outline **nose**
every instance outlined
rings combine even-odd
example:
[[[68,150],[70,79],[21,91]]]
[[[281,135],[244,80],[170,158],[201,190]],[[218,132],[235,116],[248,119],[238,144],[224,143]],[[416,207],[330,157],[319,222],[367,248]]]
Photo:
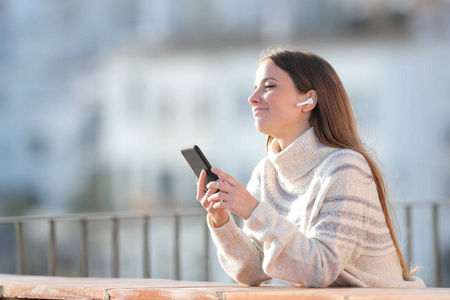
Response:
[[[251,104],[249,105],[254,105],[261,102],[260,96],[258,94],[258,90],[256,90],[249,96],[248,101]]]

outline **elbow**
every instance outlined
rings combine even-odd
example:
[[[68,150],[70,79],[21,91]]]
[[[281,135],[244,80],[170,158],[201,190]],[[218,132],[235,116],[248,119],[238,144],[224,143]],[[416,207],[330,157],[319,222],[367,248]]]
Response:
[[[325,276],[322,277],[318,274],[311,277],[306,274],[297,274],[297,276],[287,277],[289,276],[282,277],[275,274],[269,274],[269,276],[291,283],[295,285],[300,286],[311,288],[325,288],[330,286],[335,280],[330,279]]]
[[[270,277],[275,278],[300,286],[315,288],[321,288],[328,287],[333,284],[339,275],[337,269],[333,268],[330,271],[330,268],[314,266],[303,266],[289,267],[280,269],[279,266],[272,266],[269,264],[264,269],[265,273]]]
[[[236,283],[237,282],[242,285],[244,285],[250,287],[254,287],[258,286],[263,282],[253,281],[255,280],[251,280],[245,279],[247,280],[242,280],[236,279]]]
[[[339,273],[338,269],[332,266],[328,265],[327,267],[318,267],[312,268],[303,272],[303,284],[305,287],[318,288],[323,288],[328,287],[334,283],[338,277]]]
[[[266,253],[263,262],[263,270],[268,276],[298,285],[309,287],[315,287],[319,288],[331,286],[338,277],[341,271],[341,267],[342,263],[338,252],[325,246],[320,243],[312,243],[310,249],[303,255],[293,255],[289,252],[278,251],[270,254]]]
[[[232,268],[227,271],[228,275],[235,281],[240,284],[247,286],[258,286],[267,281],[271,279],[264,273],[262,269],[256,270],[245,265],[238,268]]]
[[[320,274],[317,274],[312,278],[308,280],[307,280],[302,284],[306,287],[317,288],[323,288],[328,287],[335,281],[334,277],[333,279],[326,275],[330,275],[323,272],[316,272]]]
[[[238,273],[240,274],[236,274],[233,279],[238,283],[247,286],[258,286],[262,284],[264,282],[268,280],[269,279],[264,278],[264,279],[257,275],[258,274]]]

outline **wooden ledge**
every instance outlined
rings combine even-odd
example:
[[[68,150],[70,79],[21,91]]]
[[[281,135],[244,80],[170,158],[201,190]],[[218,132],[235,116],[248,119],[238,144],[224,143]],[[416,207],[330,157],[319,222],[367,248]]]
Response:
[[[322,288],[316,289],[287,286],[273,286],[247,287],[236,284],[230,284],[207,282],[181,281],[162,279],[87,278],[12,275],[6,274],[0,274],[1,298],[18,299],[95,299],[109,300],[128,299],[132,300],[149,299],[167,300],[172,299],[183,299],[198,300],[202,299],[217,300],[265,300],[293,299],[314,300],[342,300],[383,299],[450,299],[450,289],[440,288],[408,289],[341,288]]]

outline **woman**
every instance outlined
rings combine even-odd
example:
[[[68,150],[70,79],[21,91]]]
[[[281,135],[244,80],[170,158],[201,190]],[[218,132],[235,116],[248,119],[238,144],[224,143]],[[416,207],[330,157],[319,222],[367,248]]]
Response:
[[[246,188],[228,174],[215,168],[211,170],[221,178],[205,186],[205,170],[201,173],[198,183],[197,199],[208,212],[208,221],[212,237],[217,247],[220,262],[225,271],[237,282],[247,285],[258,285],[273,278],[299,285],[312,287],[343,286],[374,287],[424,287],[423,281],[408,270],[401,254],[388,213],[386,189],[379,169],[367,153],[358,136],[349,99],[340,80],[331,65],[319,56],[304,50],[272,50],[260,59],[256,75],[254,93],[247,99],[252,107],[257,130],[268,136],[266,146],[268,154],[256,167]],[[244,220],[244,229],[238,228],[228,211],[233,212]]]

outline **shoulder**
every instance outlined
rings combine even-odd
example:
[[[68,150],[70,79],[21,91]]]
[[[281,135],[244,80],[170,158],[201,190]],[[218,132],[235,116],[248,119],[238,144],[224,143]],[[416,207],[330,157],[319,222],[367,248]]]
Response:
[[[330,176],[336,176],[342,173],[356,173],[363,176],[367,178],[372,178],[372,172],[369,165],[363,155],[360,153],[350,149],[342,148],[335,151],[326,157],[320,165],[319,169],[319,173],[323,176],[329,177]]]

